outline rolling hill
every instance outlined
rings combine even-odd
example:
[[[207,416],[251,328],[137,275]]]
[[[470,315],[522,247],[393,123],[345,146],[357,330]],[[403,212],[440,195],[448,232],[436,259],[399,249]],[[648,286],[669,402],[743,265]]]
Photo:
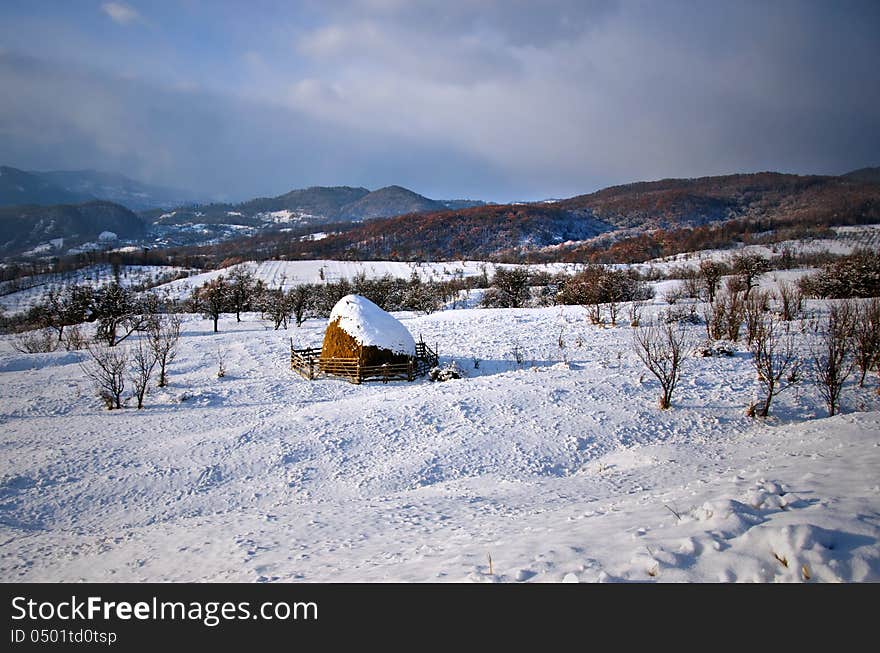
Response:
[[[145,235],[144,224],[137,215],[121,205],[103,201],[92,201],[78,205],[34,206],[17,206],[0,208],[0,225],[3,235],[0,239],[0,255],[7,257],[17,255],[36,248],[43,254],[64,254],[69,248],[101,240],[113,242],[117,239],[138,239]]]

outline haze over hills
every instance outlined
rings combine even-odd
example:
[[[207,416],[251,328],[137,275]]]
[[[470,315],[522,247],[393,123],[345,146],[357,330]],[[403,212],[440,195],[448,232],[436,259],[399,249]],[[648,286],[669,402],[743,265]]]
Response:
[[[157,208],[170,208],[196,200],[195,195],[187,191],[148,184],[131,179],[123,175],[90,170],[41,172],[37,171],[26,171],[6,166],[0,166],[0,206],[11,206],[30,205],[49,206],[61,204],[73,204],[96,200],[115,202],[135,211]]]
[[[67,190],[36,174],[5,166],[0,166],[0,206],[26,205],[30,204],[41,205],[49,205],[84,202],[94,198],[89,194]]]
[[[88,170],[79,170],[75,171],[54,171],[34,173],[49,182],[69,191],[120,204],[134,211],[139,211],[154,208],[169,208],[198,200],[198,196],[189,191],[144,183],[119,174]]]

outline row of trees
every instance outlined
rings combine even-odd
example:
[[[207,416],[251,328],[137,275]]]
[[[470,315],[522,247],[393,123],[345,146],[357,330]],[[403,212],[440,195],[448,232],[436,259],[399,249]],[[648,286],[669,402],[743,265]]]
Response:
[[[757,380],[756,397],[748,406],[747,415],[768,417],[772,400],[784,391],[799,384],[807,372],[814,382],[830,416],[839,413],[841,395],[845,384],[857,369],[859,386],[863,385],[868,372],[880,364],[880,298],[871,298],[867,300],[845,300],[832,304],[825,318],[814,317],[804,320],[801,330],[807,337],[806,347],[797,347],[793,323],[785,320],[782,314],[760,309],[749,328],[748,345]],[[653,324],[633,331],[633,346],[638,356],[661,385],[660,409],[669,409],[672,395],[681,377],[684,361],[695,351],[696,343],[691,333],[680,323]]]
[[[479,279],[456,278],[440,282],[422,281],[415,272],[408,280],[387,276],[377,279],[370,279],[363,273],[350,280],[346,279],[318,284],[299,284],[286,289],[284,280],[276,287],[270,287],[244,268],[237,268],[225,276],[220,276],[194,289],[188,303],[189,310],[201,313],[213,322],[214,332],[218,330],[219,316],[224,313],[234,313],[240,322],[242,313],[250,311],[258,312],[273,323],[275,329],[287,328],[292,321],[298,327],[307,319],[315,317],[327,317],[339,299],[349,294],[358,294],[366,297],[387,311],[411,310],[429,314],[450,303],[454,305],[461,291],[475,287]]]

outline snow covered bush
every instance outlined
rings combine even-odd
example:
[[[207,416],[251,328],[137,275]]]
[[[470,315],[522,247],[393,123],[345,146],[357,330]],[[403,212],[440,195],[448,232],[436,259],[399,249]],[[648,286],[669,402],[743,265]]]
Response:
[[[429,380],[433,382],[442,382],[453,379],[460,379],[466,376],[465,372],[459,367],[455,361],[451,361],[442,367],[437,366],[430,370],[428,376]]]
[[[57,344],[54,332],[48,328],[31,330],[16,335],[12,341],[12,345],[15,350],[21,353],[46,353],[55,351]]]
[[[519,308],[527,306],[531,297],[529,281],[530,274],[527,268],[510,268],[496,267],[491,286],[484,295],[482,303],[484,307],[495,308]]]
[[[840,258],[825,267],[819,272],[801,279],[799,283],[801,289],[806,295],[819,298],[844,298],[859,297],[864,298],[880,296],[880,259],[874,251],[862,250]]]
[[[710,341],[705,343],[697,349],[697,355],[704,357],[734,357],[736,350],[732,343],[726,341],[712,342]]]

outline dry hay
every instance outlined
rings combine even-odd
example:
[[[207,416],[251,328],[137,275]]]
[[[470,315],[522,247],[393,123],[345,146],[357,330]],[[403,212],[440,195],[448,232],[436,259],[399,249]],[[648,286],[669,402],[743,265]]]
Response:
[[[339,317],[329,324],[325,332],[320,359],[320,363],[334,359],[356,359],[362,367],[389,364],[407,364],[410,359],[409,355],[396,353],[376,346],[363,346],[352,336],[339,326]]]

